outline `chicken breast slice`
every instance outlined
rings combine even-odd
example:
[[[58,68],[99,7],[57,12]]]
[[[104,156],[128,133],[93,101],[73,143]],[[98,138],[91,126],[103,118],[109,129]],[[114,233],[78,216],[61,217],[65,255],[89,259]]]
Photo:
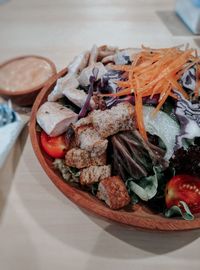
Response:
[[[97,197],[102,200],[112,209],[118,209],[122,208],[130,203],[130,198],[128,192],[124,183],[122,179],[118,176],[111,176],[113,177],[108,177],[100,181],[99,185],[98,186]]]
[[[78,118],[78,115],[69,109],[55,102],[50,102],[48,101],[43,104],[39,109],[36,116],[37,122],[44,131],[50,136],[57,136],[65,132],[70,124],[76,122]]]
[[[113,58],[115,64],[118,65],[124,65],[128,63],[129,61],[133,61],[137,53],[138,53],[142,50],[141,49],[135,48],[128,48],[126,49],[125,49],[117,51]]]
[[[79,84],[82,86],[88,86],[90,83],[89,78],[90,80],[90,78],[93,74],[93,69],[96,68],[98,69],[97,80],[101,78],[107,71],[107,70],[104,65],[100,62],[96,62],[98,63],[94,63],[94,64],[87,67],[82,70],[79,77],[78,78]]]
[[[85,103],[87,98],[87,94],[82,90],[76,89],[72,87],[70,88],[71,87],[67,87],[63,90],[62,94],[66,96],[71,102],[80,108],[82,108]],[[93,99],[94,98],[91,98],[90,103],[91,108],[95,109],[95,103]]]
[[[104,166],[91,166],[88,168],[84,168],[86,169],[81,170],[80,175],[80,183],[83,185],[88,185],[99,182],[105,178],[111,176],[111,167],[110,165],[106,165]]]
[[[92,112],[91,116],[93,125],[96,130],[100,135],[102,138],[106,138],[117,133],[121,131],[130,130],[134,129],[134,106],[127,102],[128,103],[120,103],[110,109],[104,110],[105,111],[97,110]]]
[[[57,80],[57,82],[53,90],[48,96],[48,101],[55,101],[62,97],[63,96],[63,92],[66,90],[77,88],[79,85],[79,83],[77,79],[77,75],[70,73],[67,74],[67,75]]]
[[[94,44],[90,52],[89,62],[88,66],[92,65],[97,62],[98,52],[98,47]]]
[[[74,58],[72,61],[68,66],[68,72],[74,74],[79,74],[88,64],[89,59],[90,55],[90,52],[89,51],[85,51],[83,52]]]
[[[102,59],[108,56],[113,55],[119,50],[118,47],[114,47],[105,45],[101,46],[98,49],[98,58],[96,58],[100,61],[102,61]]]
[[[82,126],[77,129],[76,130],[76,142],[77,146],[86,151],[91,152],[91,156],[93,157],[101,155],[106,152],[106,151],[108,144],[108,140],[106,139],[102,139],[98,132],[96,131],[92,125],[84,125],[86,126]]]
[[[74,58],[72,62],[68,65],[68,73],[63,77],[57,80],[56,86],[54,87],[53,91],[49,94],[48,99],[48,101],[55,101],[62,97],[63,95],[63,90],[67,88],[77,88],[79,85],[79,83],[76,78],[77,78],[78,75],[88,64],[89,59],[90,55],[89,51],[84,51],[86,52],[83,52],[79,55]]]
[[[65,158],[65,162],[67,166],[74,167],[80,169],[88,167],[97,165],[98,166],[105,165],[106,163],[106,153],[103,154],[99,156],[91,157],[91,153],[85,150],[84,150],[77,148],[72,148],[66,153]]]

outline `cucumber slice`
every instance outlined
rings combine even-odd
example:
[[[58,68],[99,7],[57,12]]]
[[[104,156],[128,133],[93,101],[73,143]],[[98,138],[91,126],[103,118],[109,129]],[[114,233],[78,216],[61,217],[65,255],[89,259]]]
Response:
[[[174,148],[176,140],[176,136],[180,134],[180,128],[179,126],[172,118],[162,111],[160,111],[154,116],[152,116],[152,112],[153,112],[155,108],[147,106],[143,106],[144,123],[146,131],[153,135],[156,135],[161,138],[166,147],[166,153],[164,157],[165,160],[169,160],[173,154],[174,152]]]

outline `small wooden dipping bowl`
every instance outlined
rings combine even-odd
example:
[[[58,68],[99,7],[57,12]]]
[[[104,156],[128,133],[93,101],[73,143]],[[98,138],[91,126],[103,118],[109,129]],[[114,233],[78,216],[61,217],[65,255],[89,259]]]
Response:
[[[1,64],[0,65],[0,71],[7,66],[9,68],[10,63],[19,62],[20,60],[24,61],[22,60],[30,58],[40,59],[46,62],[49,66],[49,70],[51,70],[51,73],[46,80],[45,80],[41,83],[32,87],[28,87],[25,89],[20,89],[14,90],[10,89],[6,89],[0,85],[0,94],[3,98],[7,99],[11,99],[12,101],[18,105],[23,106],[28,106],[32,105],[37,95],[45,85],[50,78],[51,77],[56,74],[56,67],[54,63],[50,60],[44,57],[33,55],[28,55],[24,56],[21,56],[7,61]],[[33,79],[33,84],[34,82],[34,77]]]
[[[61,174],[54,168],[52,162],[53,162],[52,158],[47,155],[43,150],[40,143],[40,133],[36,127],[37,126],[36,119],[36,115],[39,108],[43,103],[47,101],[48,94],[52,91],[56,83],[57,79],[64,76],[67,72],[67,69],[64,69],[55,76],[49,80],[46,85],[39,94],[36,99],[32,109],[32,113],[30,121],[29,129],[32,145],[35,153],[42,167],[48,176],[58,189],[67,197],[77,205],[101,217],[124,224],[143,229],[146,229],[156,231],[179,231],[195,229],[200,228],[200,215],[197,215],[193,221],[187,221],[180,218],[167,218],[163,216],[165,215],[155,213],[149,209],[146,205],[140,204],[119,210],[113,210],[109,208],[106,204],[98,199],[94,196],[65,182],[62,178]],[[64,215],[67,213],[63,213]]]

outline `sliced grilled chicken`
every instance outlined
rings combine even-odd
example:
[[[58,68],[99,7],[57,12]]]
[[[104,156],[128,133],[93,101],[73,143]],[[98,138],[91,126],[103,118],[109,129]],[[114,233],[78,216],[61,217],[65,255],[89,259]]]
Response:
[[[72,88],[66,87],[68,88],[65,88],[63,92],[62,92],[64,96],[65,96],[74,104],[80,108],[84,105],[87,98],[87,94],[82,90],[81,90],[74,88],[70,87]],[[91,98],[90,103],[91,108],[95,109],[95,103],[93,99],[94,98]]]
[[[38,123],[45,132],[50,136],[57,136],[65,132],[70,124],[76,122],[78,118],[78,115],[71,110],[55,102],[45,102],[39,109],[36,116],[37,120]]]
[[[86,52],[83,52],[74,58],[70,64],[68,66],[68,71],[69,73],[78,74],[88,65],[89,58],[90,56],[90,52],[88,51],[84,51]]]
[[[48,99],[48,101],[55,101],[62,97],[64,89],[75,88],[79,87],[79,83],[76,78],[79,74],[88,64],[90,54],[89,51],[86,51],[75,57],[72,62],[68,65],[68,73],[63,77],[57,80],[56,86],[54,87],[53,91],[49,94]]]
[[[78,87],[79,85],[79,83],[76,77],[78,76],[69,72],[67,75],[57,80],[57,82],[53,90],[49,95],[48,97],[48,101],[55,101],[62,97],[64,92],[65,91],[69,91],[69,89],[74,89]]]
[[[95,45],[93,45],[93,46],[90,53],[89,62],[88,66],[92,65],[97,62],[98,52],[98,47]]]
[[[114,55],[118,49],[117,47],[107,46],[108,45],[102,45],[104,46],[100,46],[98,49],[98,60],[101,61],[106,57],[109,56]]]
[[[79,77],[78,78],[79,84],[84,87],[85,85],[85,87],[89,85],[90,83],[90,78],[93,74],[93,70],[95,67],[98,71],[97,78],[97,80],[101,78],[107,71],[105,67],[101,62],[96,62],[98,63],[94,63],[94,64],[87,67],[82,70]]]
[[[129,61],[133,61],[136,55],[140,50],[141,49],[135,48],[136,49],[132,48],[129,48],[125,49],[117,51],[113,58],[115,64],[118,65],[124,65],[128,63]]]

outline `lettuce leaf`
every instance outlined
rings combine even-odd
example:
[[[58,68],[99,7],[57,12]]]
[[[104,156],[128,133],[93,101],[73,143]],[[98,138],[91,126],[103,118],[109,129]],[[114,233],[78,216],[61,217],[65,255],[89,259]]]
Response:
[[[193,220],[194,218],[194,217],[190,210],[188,206],[184,201],[183,201],[178,202],[182,205],[183,209],[183,210],[179,207],[175,205],[165,211],[165,216],[169,218],[170,217],[177,216],[181,216],[186,220]]]
[[[154,166],[153,168],[154,174],[150,176],[141,178],[137,184],[133,178],[129,178],[126,182],[126,185],[129,193],[131,197],[133,202],[137,201],[135,195],[139,196],[137,197],[144,201],[147,201],[151,199],[156,195],[158,186],[158,178],[160,178],[163,176],[161,171],[159,167]]]

